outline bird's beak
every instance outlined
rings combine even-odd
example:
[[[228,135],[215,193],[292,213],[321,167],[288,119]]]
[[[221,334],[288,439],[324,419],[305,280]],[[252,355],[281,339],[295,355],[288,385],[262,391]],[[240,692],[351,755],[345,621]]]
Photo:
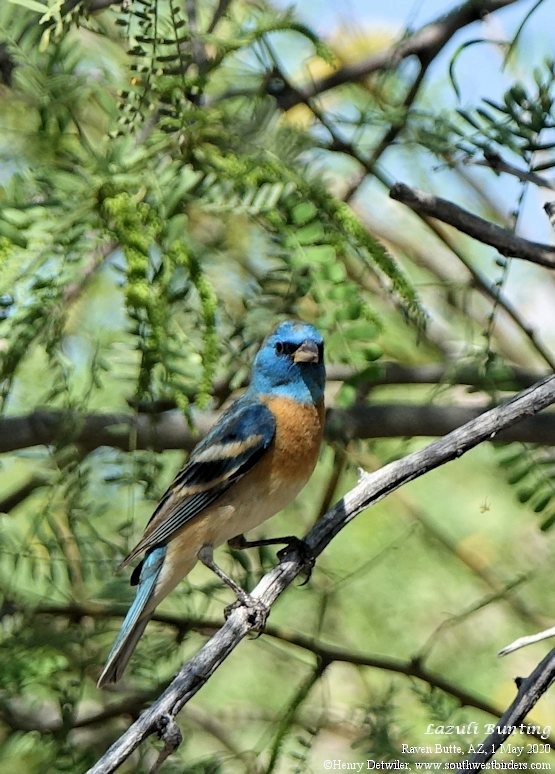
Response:
[[[293,361],[296,363],[319,363],[319,356],[318,347],[314,341],[309,340],[305,340],[295,351],[293,355]]]

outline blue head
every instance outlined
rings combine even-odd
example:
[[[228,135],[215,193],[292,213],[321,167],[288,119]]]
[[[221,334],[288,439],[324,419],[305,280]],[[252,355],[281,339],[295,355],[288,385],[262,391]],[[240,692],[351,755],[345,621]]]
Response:
[[[317,402],[323,397],[325,384],[324,343],[321,335],[316,328],[309,324],[298,321],[287,321],[280,324],[266,339],[256,357],[254,363],[250,391],[257,393],[283,396],[305,403]]]

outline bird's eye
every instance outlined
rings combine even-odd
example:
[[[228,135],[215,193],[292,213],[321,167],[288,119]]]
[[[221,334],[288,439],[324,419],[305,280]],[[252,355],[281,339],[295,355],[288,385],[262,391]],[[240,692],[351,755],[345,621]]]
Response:
[[[298,347],[293,344],[285,342],[277,342],[275,346],[275,350],[278,355],[289,355],[293,354]]]

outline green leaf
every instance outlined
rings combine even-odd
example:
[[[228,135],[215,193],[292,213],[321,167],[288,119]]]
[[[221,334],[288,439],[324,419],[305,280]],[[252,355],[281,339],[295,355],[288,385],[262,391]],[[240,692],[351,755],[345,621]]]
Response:
[[[10,3],[24,7],[32,11],[43,14],[47,13],[50,7],[45,3],[38,2],[38,0],[8,0]]]
[[[544,520],[540,526],[541,531],[546,531],[550,528],[555,524],[555,512],[548,517],[548,518]]]
[[[520,503],[527,503],[533,496],[536,490],[532,487],[523,488],[518,490],[517,497]],[[512,483],[514,482],[509,482]]]
[[[514,485],[520,482],[529,475],[530,472],[534,465],[526,464],[521,468],[515,470],[512,474],[507,477],[507,480],[510,485]],[[521,502],[525,502],[522,499]]]
[[[449,78],[453,89],[458,100],[460,100],[461,95],[459,86],[455,74],[455,66],[460,55],[469,47],[477,44],[490,43],[490,42],[483,38],[478,38],[467,41],[458,47],[458,48],[453,55],[449,64]]]
[[[541,513],[549,504],[553,498],[554,494],[553,490],[548,492],[546,492],[542,495],[534,502],[533,509],[535,513]]]

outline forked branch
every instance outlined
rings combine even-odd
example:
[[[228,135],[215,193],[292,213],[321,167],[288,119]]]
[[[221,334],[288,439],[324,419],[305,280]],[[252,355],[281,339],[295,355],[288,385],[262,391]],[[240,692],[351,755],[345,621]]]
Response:
[[[555,268],[555,246],[534,242],[520,237],[501,227],[473,214],[453,203],[444,199],[410,187],[401,183],[397,183],[390,189],[390,197],[403,203],[416,212],[425,215],[435,218],[478,240],[495,248],[504,256],[520,258],[552,269]]]
[[[503,742],[517,729],[527,734],[537,729],[532,728],[525,723],[526,716],[540,698],[548,689],[555,679],[555,649],[553,649],[540,663],[527,678],[517,680],[518,691],[515,699],[500,719],[493,731],[479,747],[473,755],[466,759],[465,764],[474,764],[471,770],[478,770],[484,767],[488,760],[491,759]],[[465,766],[458,769],[459,774],[470,771],[469,766]]]
[[[458,457],[528,415],[535,414],[555,402],[555,376],[551,376],[517,395],[504,404],[489,411],[422,449],[390,464],[371,474],[363,473],[357,486],[349,492],[321,518],[305,537],[306,546],[311,556],[317,557],[340,530],[361,512],[404,484],[445,463]],[[248,609],[242,606],[236,608],[223,625],[183,667],[161,696],[133,723],[90,770],[88,774],[107,774],[116,770],[149,735],[156,733],[164,739],[164,728],[175,728],[171,722],[253,627]],[[293,549],[279,564],[262,578],[250,596],[268,608],[306,567],[306,558]],[[175,747],[175,738],[164,740],[166,744]]]

